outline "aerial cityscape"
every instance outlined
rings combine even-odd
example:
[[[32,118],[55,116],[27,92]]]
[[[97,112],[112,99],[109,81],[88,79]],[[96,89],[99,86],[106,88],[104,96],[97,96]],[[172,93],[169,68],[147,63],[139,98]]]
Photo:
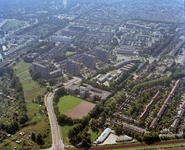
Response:
[[[0,5],[0,150],[30,150],[43,149],[47,150],[104,149],[110,150],[115,149],[149,150],[160,149],[185,149],[185,28],[185,0],[179,0],[79,0],[28,0],[24,1],[16,0],[1,0]]]

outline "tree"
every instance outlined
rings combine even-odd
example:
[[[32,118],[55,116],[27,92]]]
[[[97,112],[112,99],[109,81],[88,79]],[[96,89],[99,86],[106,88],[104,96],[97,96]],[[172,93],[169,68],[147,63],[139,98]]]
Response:
[[[32,132],[31,137],[31,138],[35,143],[36,139],[35,134],[36,133]]]
[[[42,145],[43,143],[43,139],[41,133],[38,133],[36,139],[36,141],[37,143]]]
[[[91,145],[91,140],[90,136],[86,136],[88,137],[82,139],[82,146],[85,148],[89,148]]]
[[[185,140],[185,133],[184,131],[182,136]]]
[[[59,123],[60,124],[65,123],[66,118],[67,116],[63,114],[59,114],[61,115],[57,118]]]
[[[76,134],[77,134],[82,130],[83,126],[82,124],[75,124],[73,127],[74,131],[75,129]]]
[[[92,128],[94,128],[97,123],[96,119],[92,118],[91,119],[89,123],[89,126]]]
[[[99,115],[104,118],[106,117],[106,113],[104,112],[103,112]]]
[[[123,131],[124,130],[120,127],[115,127],[115,131],[117,135],[121,135]]]
[[[18,117],[18,121],[20,124],[24,124],[28,119],[27,116],[23,115],[25,116],[20,116]]]
[[[74,129],[72,127],[70,130],[69,128],[68,134],[68,138],[71,139],[76,136],[76,133]]]
[[[41,101],[41,95],[38,95],[37,98],[39,105]]]
[[[39,77],[40,79],[40,77],[39,73],[34,71],[32,74],[32,78],[33,80],[37,80]]]

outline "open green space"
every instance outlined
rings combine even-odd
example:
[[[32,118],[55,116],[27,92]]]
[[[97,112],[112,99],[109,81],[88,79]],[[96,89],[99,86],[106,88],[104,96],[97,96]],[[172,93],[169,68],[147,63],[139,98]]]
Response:
[[[47,46],[44,46],[46,45],[42,46],[39,48],[43,49]]]
[[[25,95],[24,95],[26,103],[27,103],[26,108],[27,106],[27,113],[29,121],[29,123],[42,121],[43,120],[47,118],[45,114],[40,114],[39,112],[40,108],[41,108],[39,104],[33,103],[32,104],[32,100],[36,99],[38,95],[44,95],[46,90],[46,88],[45,87],[41,87],[38,83],[31,79],[28,69],[29,65],[30,66],[32,65],[29,63],[25,63],[22,59],[18,64],[13,67],[15,71],[16,74],[19,75],[19,80],[21,81],[27,78],[28,77],[30,77],[26,80],[22,82],[23,92],[24,90]]]
[[[98,138],[102,132],[101,129],[94,129],[90,132],[91,138],[91,142],[92,142]]]
[[[58,105],[60,113],[65,114],[68,110],[72,110],[74,108],[84,100],[68,95],[61,97],[57,105]]]
[[[24,95],[26,102],[30,102],[34,99],[36,99],[38,95],[44,95],[46,91],[47,90],[43,87],[37,87],[33,89],[32,89],[29,91]]]
[[[3,27],[4,30],[7,30],[21,24],[25,22],[24,21],[14,20],[10,20],[12,21],[7,21]]]
[[[93,77],[94,78],[93,76],[90,80],[91,81],[93,81]]]
[[[28,70],[28,69],[31,65],[31,63],[25,63],[22,59],[18,64],[13,67],[13,68],[15,71],[15,72],[17,75],[27,70]]]
[[[80,81],[75,84],[79,87],[81,85],[81,81]]]
[[[75,52],[68,52],[70,51],[66,52],[66,54],[64,55],[69,56],[77,53]]]
[[[158,67],[155,72],[156,74],[159,70],[159,69]]]
[[[35,87],[40,86],[30,78],[22,82],[23,89],[24,93],[25,93],[33,89],[33,88],[37,88]]]
[[[23,74],[19,75],[19,78],[20,82],[25,79],[28,77],[30,77],[30,75],[28,71],[24,72]],[[25,81],[23,81],[23,82],[24,82]]]
[[[35,103],[28,103],[27,106],[27,113],[29,121],[34,122],[36,122],[46,119],[46,116],[43,114],[41,114],[39,113],[40,105]]]
[[[65,125],[61,126],[61,128],[62,136],[64,144],[70,144],[68,137],[68,133],[69,129],[73,126],[68,125]]]
[[[21,138],[19,135],[20,132],[24,132],[25,134],[24,138],[29,136],[29,134],[30,136],[32,132],[39,133],[39,132],[43,135],[45,143],[49,146],[47,147],[51,147],[52,139],[50,130],[51,130],[50,128],[49,119],[45,119],[43,120],[33,124],[30,124],[30,126],[28,126],[21,128],[21,130],[17,132],[16,132],[14,136],[16,137],[15,140],[19,140],[17,139]],[[31,141],[33,144],[34,145],[36,144],[31,140]]]
[[[110,73],[113,75],[117,73],[117,70],[114,70],[109,72]]]

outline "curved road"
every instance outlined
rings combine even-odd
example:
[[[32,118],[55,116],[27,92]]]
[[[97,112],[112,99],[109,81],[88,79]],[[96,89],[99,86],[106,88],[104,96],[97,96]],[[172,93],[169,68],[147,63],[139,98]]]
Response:
[[[53,107],[53,99],[54,93],[51,93],[47,96],[45,96],[45,104],[47,109],[50,122],[52,137],[52,150],[64,150],[64,146],[61,136],[61,131],[57,121],[56,118]]]

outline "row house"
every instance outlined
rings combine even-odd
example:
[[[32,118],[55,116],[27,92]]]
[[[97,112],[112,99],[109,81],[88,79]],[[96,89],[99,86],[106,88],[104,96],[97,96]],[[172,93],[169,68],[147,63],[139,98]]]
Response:
[[[167,98],[161,108],[157,114],[157,116],[152,122],[150,126],[150,128],[153,128],[154,129],[159,119],[158,118],[162,117],[163,114],[167,108],[167,106],[171,99],[174,95],[176,91],[177,90],[181,80],[179,80],[181,79],[177,80],[175,84]],[[176,125],[178,122],[178,121],[177,119],[175,124],[174,122],[174,127],[176,127]]]
[[[152,99],[151,101],[146,107],[143,113],[141,114],[140,119],[145,119],[148,114],[150,109],[155,102],[156,102],[157,98],[160,94],[160,91],[158,91]]]

